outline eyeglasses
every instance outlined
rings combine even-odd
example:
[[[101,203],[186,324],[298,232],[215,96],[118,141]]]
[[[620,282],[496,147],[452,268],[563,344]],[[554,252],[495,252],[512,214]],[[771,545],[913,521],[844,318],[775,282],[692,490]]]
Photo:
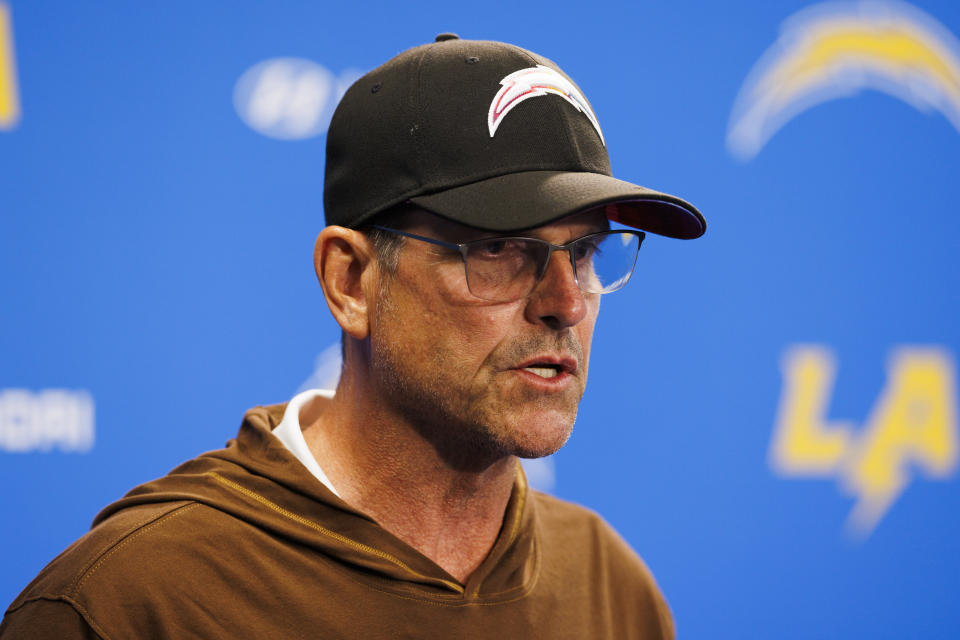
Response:
[[[377,225],[370,225],[376,229],[430,243],[460,252],[463,260],[467,285],[473,296],[492,302],[508,302],[524,298],[531,294],[544,275],[553,251],[568,251],[576,282],[583,292],[598,294],[610,293],[623,287],[631,277],[640,245],[645,237],[645,233],[631,230],[611,230],[594,233],[576,239],[564,245],[556,245],[537,238],[521,237],[494,237],[456,244]]]

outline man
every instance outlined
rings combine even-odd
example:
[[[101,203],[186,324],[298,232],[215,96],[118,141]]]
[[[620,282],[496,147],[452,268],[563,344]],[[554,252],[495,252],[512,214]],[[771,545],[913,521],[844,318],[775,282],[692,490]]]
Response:
[[[644,564],[600,518],[580,508],[528,489],[516,458],[546,456],[565,444],[584,388],[599,297],[626,284],[643,234],[610,222],[680,238],[696,238],[706,229],[701,215],[685,201],[612,179],[601,125],[580,90],[551,61],[509,44],[465,41],[444,33],[436,42],[407,51],[360,79],[342,98],[328,133],[325,196],[327,225],[316,242],[315,267],[330,310],[343,330],[344,366],[336,392],[309,391],[284,404],[249,410],[236,440],[132,491],[98,516],[91,531],[45,568],[8,609],[0,633],[5,638],[314,638],[463,637],[668,638],[674,636],[669,610]]]

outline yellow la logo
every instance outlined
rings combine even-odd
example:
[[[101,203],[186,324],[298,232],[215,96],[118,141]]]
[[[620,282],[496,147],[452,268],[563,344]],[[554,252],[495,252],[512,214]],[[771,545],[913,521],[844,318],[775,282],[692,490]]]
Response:
[[[13,41],[12,22],[10,10],[7,4],[0,2],[0,129],[11,129],[18,123],[20,115],[20,108],[17,87]]]
[[[928,478],[947,478],[956,470],[958,459],[958,434],[953,362],[945,351],[933,348],[901,348],[892,354],[887,369],[887,381],[861,431],[857,433],[850,422],[828,420],[826,416],[836,371],[835,358],[829,350],[820,346],[800,346],[787,351],[781,363],[784,384],[770,449],[770,463],[774,470],[785,476],[814,477],[837,477],[845,491],[857,499],[847,523],[848,531],[860,537],[868,536],[910,482],[912,468],[921,469]]]

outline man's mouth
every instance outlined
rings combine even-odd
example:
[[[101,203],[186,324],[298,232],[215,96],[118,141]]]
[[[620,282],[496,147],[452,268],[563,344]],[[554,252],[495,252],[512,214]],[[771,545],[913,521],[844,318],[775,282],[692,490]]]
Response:
[[[544,378],[553,378],[560,374],[561,367],[558,365],[538,365],[534,366],[524,367],[524,370]]]
[[[520,364],[517,369],[546,380],[554,380],[558,382],[576,373],[578,366],[577,360],[571,356],[563,355],[551,355],[547,356],[536,356]]]

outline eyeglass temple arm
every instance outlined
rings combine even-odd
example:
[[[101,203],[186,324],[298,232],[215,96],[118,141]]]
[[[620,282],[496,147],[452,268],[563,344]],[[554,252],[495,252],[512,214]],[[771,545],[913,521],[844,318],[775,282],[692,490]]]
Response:
[[[463,249],[461,245],[443,241],[407,232],[394,229],[380,225],[372,224],[370,227],[407,237],[427,242],[454,250],[462,253]]]

